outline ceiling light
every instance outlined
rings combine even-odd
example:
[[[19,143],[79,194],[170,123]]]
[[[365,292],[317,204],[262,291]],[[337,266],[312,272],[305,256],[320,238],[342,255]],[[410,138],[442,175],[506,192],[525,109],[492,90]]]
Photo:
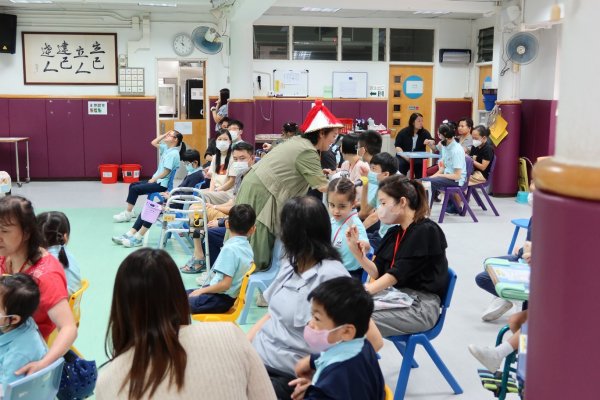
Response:
[[[449,11],[433,10],[423,10],[419,11],[416,11],[412,14],[419,15],[427,15],[431,14],[436,15],[443,15],[450,14],[450,12]]]
[[[138,5],[141,6],[163,7],[177,7],[177,4],[175,3],[165,3],[147,2],[139,2]]]
[[[11,3],[19,3],[24,4],[28,3],[33,4],[50,4],[54,2],[51,0],[10,0]]]
[[[319,12],[330,13],[334,13],[340,10],[340,8],[327,8],[309,7],[304,7],[300,9],[300,11],[309,12]]]

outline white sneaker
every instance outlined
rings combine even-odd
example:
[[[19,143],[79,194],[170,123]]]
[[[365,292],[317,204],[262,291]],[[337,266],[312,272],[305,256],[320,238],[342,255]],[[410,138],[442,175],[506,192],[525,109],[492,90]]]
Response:
[[[495,321],[512,308],[513,306],[512,302],[503,299],[497,296],[490,304],[482,316],[482,320],[488,322]]]
[[[123,211],[121,213],[114,215],[113,216],[114,223],[115,222],[119,223],[124,222],[128,222],[134,217],[134,213],[133,212]]]
[[[139,247],[143,245],[143,240],[142,238],[138,238],[135,236],[130,236],[130,237],[123,239],[122,244],[123,246],[128,248],[135,247]]]
[[[493,373],[499,369],[501,364],[504,357],[501,356],[497,348],[485,347],[473,345],[471,343],[468,347],[471,354],[488,370]]]
[[[118,236],[114,236],[113,235],[112,240],[115,244],[122,245],[124,240],[133,237],[127,232],[122,235]]]

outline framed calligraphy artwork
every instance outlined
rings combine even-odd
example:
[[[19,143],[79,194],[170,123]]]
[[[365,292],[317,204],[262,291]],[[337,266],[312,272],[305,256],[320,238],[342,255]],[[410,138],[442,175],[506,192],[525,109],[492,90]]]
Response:
[[[117,85],[118,70],[117,65],[117,33],[34,32],[22,32],[24,84],[63,85]]]

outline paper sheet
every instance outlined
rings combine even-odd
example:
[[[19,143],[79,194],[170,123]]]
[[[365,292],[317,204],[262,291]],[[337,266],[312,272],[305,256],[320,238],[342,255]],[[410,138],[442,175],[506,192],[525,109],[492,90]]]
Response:
[[[174,125],[174,129],[181,133],[183,135],[191,135],[193,130],[192,127],[192,122],[175,122]]]

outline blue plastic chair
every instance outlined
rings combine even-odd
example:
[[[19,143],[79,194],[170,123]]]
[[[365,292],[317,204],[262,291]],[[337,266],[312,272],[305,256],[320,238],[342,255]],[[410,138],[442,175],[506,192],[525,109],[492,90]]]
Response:
[[[168,193],[169,192],[173,189],[174,181],[176,173],[177,173],[178,167],[172,170],[169,179],[167,189]],[[148,195],[148,199],[154,201],[159,202],[163,202],[165,201],[164,197],[159,194],[161,193],[156,192],[154,192]]]
[[[256,272],[250,275],[246,295],[245,306],[238,320],[238,324],[245,324],[246,322],[253,296],[255,291],[258,290],[264,291],[268,288],[275,278],[280,268],[281,260],[283,253],[283,246],[280,240],[276,240],[274,245],[270,268],[265,271]]]
[[[414,359],[414,354],[417,344],[422,345],[453,390],[455,394],[462,394],[463,390],[450,372],[433,347],[430,341],[439,335],[443,327],[447,310],[450,305],[457,277],[456,273],[451,269],[449,269],[449,281],[445,296],[441,300],[441,311],[440,316],[434,327],[425,332],[387,337],[387,339],[393,342],[403,357],[396,388],[394,399],[399,400],[403,400],[405,395],[411,368],[417,368],[418,366]]]
[[[64,361],[63,357],[60,358],[47,367],[23,378],[19,380],[6,385],[6,390],[3,400],[54,400],[59,389]]]
[[[520,219],[515,219],[511,220],[511,223],[515,225],[515,227],[511,241],[509,245],[508,251],[507,254],[512,254],[514,249],[519,232],[521,228],[523,228],[527,230],[529,228],[530,218],[524,218]]]

